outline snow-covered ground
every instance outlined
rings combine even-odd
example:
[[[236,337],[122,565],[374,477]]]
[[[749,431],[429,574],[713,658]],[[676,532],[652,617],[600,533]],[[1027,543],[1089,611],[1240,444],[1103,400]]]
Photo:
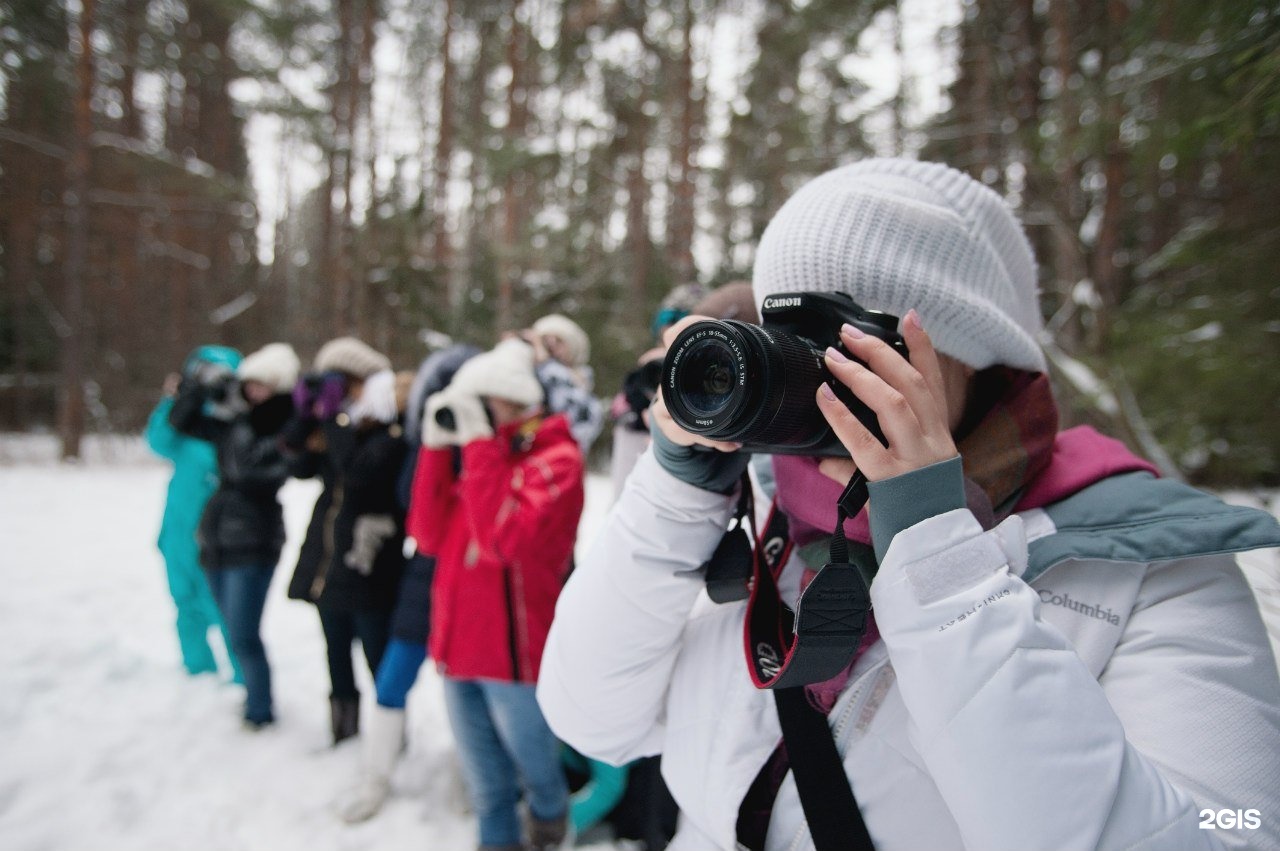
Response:
[[[130,851],[189,851],[468,850],[475,847],[474,829],[464,804],[438,679],[428,664],[409,701],[411,745],[395,776],[395,797],[373,821],[348,827],[334,816],[334,802],[356,777],[359,749],[354,741],[332,749],[328,743],[327,676],[320,625],[311,605],[285,599],[285,583],[318,487],[312,482],[290,482],[283,491],[290,541],[266,608],[263,631],[273,665],[279,725],[260,734],[245,733],[239,725],[242,691],[211,675],[191,679],[181,671],[161,559],[154,545],[170,468],[148,457],[138,441],[112,439],[91,443],[82,466],[59,465],[50,438],[0,438],[0,846],[7,851],[126,849]],[[1245,565],[1275,639],[1280,641],[1280,564],[1275,550],[1249,557]],[[592,475],[580,541],[589,541],[612,499],[607,480]],[[1231,501],[1280,511],[1280,494],[1225,493]],[[359,666],[366,702],[373,700],[368,677]]]
[[[327,669],[320,625],[312,605],[286,599],[285,585],[318,488],[315,482],[290,482],[282,492],[290,539],[264,613],[264,637],[272,663],[279,724],[259,734],[244,732],[239,721],[244,691],[211,674],[191,678],[181,669],[162,563],[155,544],[170,467],[148,458],[137,442],[94,443],[83,466],[57,465],[51,439],[0,439],[0,672],[0,847],[9,851],[124,849],[131,851],[270,851],[347,849],[452,851],[476,847],[473,819],[466,811],[438,678],[428,663],[409,699],[410,746],[395,775],[395,797],[374,820],[348,827],[334,815],[334,803],[357,776],[359,744],[329,747]],[[612,499],[606,478],[591,476],[582,539],[587,540]],[[373,700],[370,679],[358,664],[366,705]]]

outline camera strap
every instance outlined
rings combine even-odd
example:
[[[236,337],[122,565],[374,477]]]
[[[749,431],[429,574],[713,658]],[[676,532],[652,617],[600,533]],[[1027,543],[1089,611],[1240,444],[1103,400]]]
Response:
[[[756,550],[752,545],[756,537],[755,531],[753,491],[749,475],[744,472],[741,480],[738,504],[727,530],[709,560],[704,565],[706,590],[714,603],[722,604],[747,599],[755,568]]]
[[[875,847],[867,829],[826,716],[811,704],[803,685],[773,690],[787,756],[815,851],[874,851]]]
[[[836,527],[830,548],[830,559],[802,592],[794,613],[782,602],[777,582],[792,546],[769,546],[769,528],[755,549],[744,641],[749,670],[756,688],[780,689],[822,682],[836,675],[849,664],[862,640],[870,608],[869,581],[850,559],[850,549],[843,530],[844,522],[860,511],[869,498],[866,478],[860,471],[851,479],[838,500]],[[765,556],[767,550],[777,551],[777,563],[769,563]],[[860,551],[861,562],[869,555],[874,565],[874,555]],[[770,516],[782,516],[775,507]]]
[[[874,851],[875,847],[867,829],[827,718],[810,701],[804,686],[829,679],[848,666],[862,640],[870,607],[869,582],[850,559],[850,547],[844,532],[844,521],[858,514],[869,498],[866,478],[859,471],[846,486],[837,503],[837,521],[830,547],[830,560],[803,590],[794,615],[781,603],[777,582],[792,544],[771,548],[768,530],[775,515],[786,519],[774,504],[764,538],[757,542],[754,577],[747,615],[747,653],[755,686],[772,689],[788,760],[811,837],[816,851]],[[859,544],[858,561],[874,571],[874,552]],[[766,556],[772,551],[780,555],[773,563]]]

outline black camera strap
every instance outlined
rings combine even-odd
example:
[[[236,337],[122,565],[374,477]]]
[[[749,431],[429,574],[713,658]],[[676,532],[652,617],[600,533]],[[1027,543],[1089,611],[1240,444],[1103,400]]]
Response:
[[[773,690],[787,756],[812,840],[817,851],[874,851],[875,847],[864,822],[826,716],[811,704],[803,685]]]
[[[789,764],[816,851],[875,851],[825,715],[810,703],[804,686],[832,678],[848,665],[862,640],[870,607],[869,580],[850,560],[850,547],[842,527],[864,507],[869,497],[866,478],[859,472],[851,479],[838,500],[836,525],[830,547],[830,562],[820,570],[801,595],[795,614],[782,602],[777,583],[793,549],[788,520],[775,501],[761,532],[755,535],[753,488],[748,474],[743,474],[735,516],[705,567],[708,594],[717,604],[748,598],[745,643],[751,676],[757,688],[772,688]],[[875,569],[873,552],[860,545],[859,560],[869,575]]]
[[[860,472],[851,479],[838,500],[837,523],[830,549],[830,559],[802,592],[794,613],[782,603],[777,583],[786,558],[773,565],[767,565],[757,545],[746,623],[746,648],[750,674],[757,688],[780,689],[822,682],[836,675],[848,665],[862,640],[870,607],[869,582],[850,560],[849,546],[843,530],[844,522],[860,511],[868,499],[867,481]]]
[[[817,851],[874,851],[875,847],[867,829],[826,716],[811,704],[803,685],[774,689],[773,693],[789,761],[812,840]],[[830,559],[802,594],[798,607],[794,653],[815,640],[806,630],[806,614],[813,616],[815,600],[820,600],[817,630],[830,641],[830,652],[815,666],[834,672],[813,681],[818,683],[846,667],[861,642],[870,605],[868,586],[861,573],[849,560],[849,546],[844,531],[844,522],[859,512],[868,499],[867,481],[860,471],[849,482],[838,501],[836,526],[830,548]],[[822,576],[836,577],[830,597],[810,596]]]
[[[755,567],[755,550],[752,545],[755,535],[753,488],[748,474],[744,472],[741,479],[739,499],[734,516],[731,520],[727,530],[709,560],[704,564],[706,588],[709,596],[715,603],[721,604],[747,599]]]

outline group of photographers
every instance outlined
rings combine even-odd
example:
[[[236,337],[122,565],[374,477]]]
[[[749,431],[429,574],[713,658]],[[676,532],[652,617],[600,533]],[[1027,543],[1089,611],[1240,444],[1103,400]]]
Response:
[[[1120,443],[1085,427],[1061,430],[1045,359],[1035,260],[1023,229],[995,192],[945,165],[876,158],[834,170],[803,185],[770,222],[759,244],[747,309],[685,306],[664,319],[664,346],[639,363],[618,405],[631,443],[650,437],[585,558],[567,575],[583,495],[581,442],[601,418],[549,416],[550,385],[588,386],[584,342],[556,318],[529,342],[512,339],[469,359],[454,352],[411,385],[436,391],[404,406],[381,358],[353,340],[328,345],[315,365],[326,376],[296,382],[297,358],[272,346],[241,361],[238,410],[205,374],[231,369],[225,361],[196,359],[168,415],[177,428],[215,443],[221,481],[201,524],[202,558],[249,692],[246,723],[270,723],[269,677],[256,624],[282,536],[275,491],[289,474],[319,472],[326,483],[291,592],[317,602],[330,650],[335,739],[355,730],[349,644],[358,636],[379,684],[380,751],[350,806],[353,818],[378,809],[403,731],[403,698],[428,648],[437,662],[484,850],[552,847],[566,835],[564,774],[552,768],[557,737],[603,765],[662,755],[662,775],[682,814],[672,849],[1049,849],[1280,848],[1280,676],[1257,608],[1234,554],[1280,545],[1280,523],[1164,478]],[[391,497],[396,470],[414,452],[407,520]],[[423,433],[403,449],[378,449],[408,420]],[[418,551],[407,572],[399,555],[406,522]],[[395,587],[420,618],[391,611]],[[187,665],[208,666],[197,647]]]
[[[148,442],[176,464],[161,540],[175,602],[184,664],[192,674],[216,670],[206,631],[221,620],[236,679],[246,686],[243,725],[253,731],[275,723],[270,666],[261,635],[262,612],[286,536],[278,492],[288,477],[319,478],[322,484],[287,592],[316,606],[327,649],[333,743],[359,733],[360,702],[352,660],[357,638],[377,688],[377,709],[367,725],[362,778],[340,808],[347,821],[363,820],[377,812],[388,792],[391,769],[404,741],[404,701],[429,648],[445,679],[450,720],[485,847],[552,847],[565,837],[569,802],[559,744],[537,710],[533,687],[556,599],[568,572],[583,501],[584,453],[603,425],[601,405],[592,394],[588,336],[567,317],[552,315],[487,352],[459,345],[426,359],[418,375],[393,372],[388,358],[356,338],[340,337],[322,346],[305,376],[291,346],[273,342],[244,358],[223,347],[201,347],[166,384],[166,395],[148,425]],[[522,796],[530,809],[527,826],[516,818]],[[415,551],[406,559],[406,529],[412,533]]]

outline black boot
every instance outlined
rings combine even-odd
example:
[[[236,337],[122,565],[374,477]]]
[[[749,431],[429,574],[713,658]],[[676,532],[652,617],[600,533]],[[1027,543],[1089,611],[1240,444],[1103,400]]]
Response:
[[[345,698],[331,696],[330,700],[331,714],[331,727],[334,746],[344,740],[358,735],[359,729],[359,695],[355,697]]]

